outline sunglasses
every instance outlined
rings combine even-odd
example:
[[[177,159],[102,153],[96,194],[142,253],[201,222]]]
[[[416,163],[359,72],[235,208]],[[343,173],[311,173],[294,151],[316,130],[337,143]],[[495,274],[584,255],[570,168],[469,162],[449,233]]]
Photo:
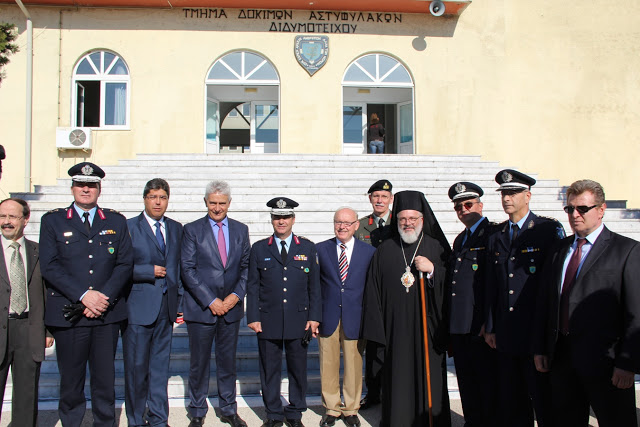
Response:
[[[454,205],[454,210],[457,212],[461,211],[463,207],[468,210],[472,208],[474,204],[479,203],[477,202],[473,202],[469,201],[467,202],[461,203]]]
[[[596,205],[590,206],[581,205],[579,206],[570,206],[568,205],[563,208],[566,213],[570,215],[571,215],[577,210],[579,214],[583,215],[590,211],[592,209],[598,206],[597,203]]]

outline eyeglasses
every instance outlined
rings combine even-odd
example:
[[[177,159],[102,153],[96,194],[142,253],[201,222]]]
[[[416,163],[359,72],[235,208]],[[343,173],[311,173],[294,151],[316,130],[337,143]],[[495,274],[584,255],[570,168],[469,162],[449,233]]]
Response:
[[[337,226],[342,226],[349,227],[353,225],[359,221],[346,222],[342,221],[334,221],[334,225]]]
[[[583,215],[599,205],[595,204],[597,205],[589,206],[582,205],[578,206],[572,206],[568,205],[563,208],[566,213],[570,215],[572,215],[573,214],[575,210],[577,210],[579,214]]]
[[[149,195],[144,198],[153,201],[159,200],[158,199],[162,201],[166,201],[170,198],[167,196]]]
[[[23,219],[25,217],[23,216],[18,216],[2,214],[1,216],[0,214],[0,220],[3,221],[7,219],[11,220],[9,221],[14,221]]]
[[[419,220],[423,218],[424,217],[409,217],[407,218],[398,218],[398,222],[401,224],[410,223],[415,223]]]
[[[479,202],[475,202],[467,201],[469,202],[459,203],[454,205],[454,210],[457,212],[461,211],[463,207],[468,210],[470,210],[473,206],[475,204]]]

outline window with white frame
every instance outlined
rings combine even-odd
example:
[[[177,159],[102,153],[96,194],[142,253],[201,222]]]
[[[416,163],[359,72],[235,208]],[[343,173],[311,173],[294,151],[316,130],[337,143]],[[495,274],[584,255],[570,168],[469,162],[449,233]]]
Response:
[[[73,103],[72,107],[73,115],[72,121],[75,126],[94,127],[109,129],[129,129],[130,77],[128,67],[122,58],[115,53],[108,51],[95,51],[86,55],[78,61],[73,74]]]

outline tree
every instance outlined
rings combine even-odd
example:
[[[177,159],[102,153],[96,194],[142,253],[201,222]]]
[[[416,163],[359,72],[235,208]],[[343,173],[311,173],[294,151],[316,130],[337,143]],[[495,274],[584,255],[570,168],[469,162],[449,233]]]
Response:
[[[5,75],[5,74],[2,70],[5,65],[9,62],[8,56],[17,52],[18,50],[18,45],[11,43],[17,39],[17,30],[15,24],[5,23],[0,23],[0,85]]]

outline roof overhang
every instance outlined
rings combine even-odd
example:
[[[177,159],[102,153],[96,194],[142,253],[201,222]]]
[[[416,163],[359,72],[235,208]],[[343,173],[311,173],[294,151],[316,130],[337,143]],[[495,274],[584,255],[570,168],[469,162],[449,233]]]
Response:
[[[164,8],[168,9],[177,8],[223,8],[246,9],[271,9],[346,11],[387,12],[404,13],[428,13],[432,0],[350,0],[346,2],[342,0],[21,0],[25,6],[45,6],[87,8]],[[470,4],[472,0],[444,1],[445,9],[445,15],[459,15]],[[0,4],[16,4],[15,0],[0,0]]]

